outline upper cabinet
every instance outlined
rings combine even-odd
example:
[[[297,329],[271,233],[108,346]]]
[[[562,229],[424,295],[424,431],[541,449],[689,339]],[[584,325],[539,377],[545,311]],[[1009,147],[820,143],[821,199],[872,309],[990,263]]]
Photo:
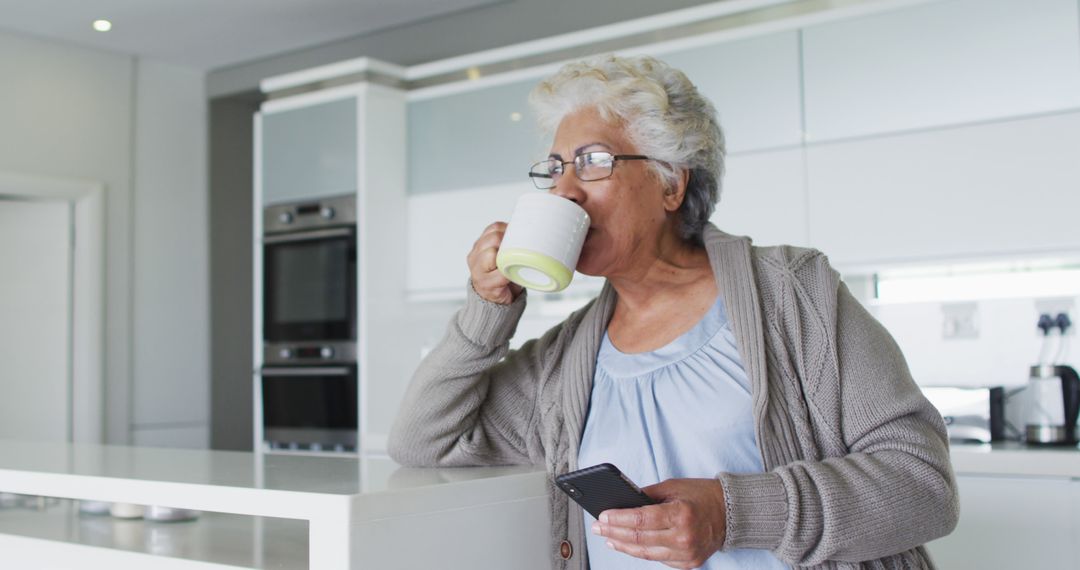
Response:
[[[270,102],[262,110],[260,170],[264,205],[307,199],[355,193],[357,189],[358,124],[357,119],[357,100],[355,96],[298,106],[293,105],[275,106]]]
[[[787,244],[805,246],[810,242],[806,214],[806,196],[803,180],[805,168],[802,148],[729,156],[720,199],[711,221],[727,233],[750,236],[756,245]]]
[[[660,59],[685,72],[703,94],[715,104],[725,134],[728,152],[733,153],[799,145],[802,141],[798,33],[791,31],[743,40],[726,42],[659,55]]]
[[[949,0],[809,27],[802,31],[807,139],[812,142],[975,122],[1080,107],[1080,38],[1077,0]]]
[[[422,194],[452,190],[464,190],[503,184],[528,181],[527,173],[531,165],[548,154],[550,135],[546,136],[538,129],[536,119],[528,105],[528,94],[537,83],[537,78],[432,97],[414,98],[408,103],[408,174],[410,194]]]
[[[1071,219],[1080,209],[1080,112],[1032,118],[809,147],[807,151],[811,243],[829,254],[833,262],[843,266],[874,266],[880,263],[1055,252],[1080,249],[1080,235]]]

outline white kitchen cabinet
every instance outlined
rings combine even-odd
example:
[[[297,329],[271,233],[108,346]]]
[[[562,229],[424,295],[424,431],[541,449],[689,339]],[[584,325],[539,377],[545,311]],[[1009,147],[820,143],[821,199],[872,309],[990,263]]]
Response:
[[[1073,552],[1073,560],[1080,565],[1080,479],[1073,478],[1071,482],[1070,489],[1071,491],[1069,501],[1070,509],[1073,514],[1073,532],[1072,536]]]
[[[949,0],[808,27],[803,32],[806,120],[809,140],[819,141],[973,122],[1080,107],[1080,36],[1077,0]]]
[[[1078,483],[1063,477],[1017,477],[961,475],[957,477],[961,511],[959,524],[953,533],[928,544],[931,556],[940,568],[978,568],[986,570],[1012,570],[1020,568],[1077,568],[1080,563],[1076,547],[1080,514],[1074,507]]]
[[[269,204],[285,200],[311,199],[327,193],[356,196],[357,312],[358,422],[361,451],[385,451],[385,441],[404,386],[415,362],[404,341],[409,333],[402,317],[405,309],[406,243],[406,104],[404,91],[372,83],[357,83],[270,100],[264,104],[256,119],[257,153],[257,187],[256,214]],[[260,235],[255,235],[255,324],[256,368],[262,366],[261,300],[263,265]],[[288,142],[268,134],[272,122],[285,116],[293,127]],[[255,434],[257,445],[261,443],[262,429],[256,412]],[[255,394],[259,393],[259,374],[253,376]],[[265,148],[269,141],[279,145],[278,151]],[[305,192],[289,193],[301,186]],[[286,158],[288,151],[300,155]],[[278,159],[282,164],[267,164]],[[341,170],[347,163],[349,172]]]
[[[698,88],[716,107],[730,153],[798,145],[802,142],[802,131],[798,34],[795,30],[737,41],[726,42],[659,55],[660,59],[683,71]]]
[[[509,221],[516,199],[524,193],[538,192],[526,179],[517,183],[464,190],[413,195],[408,198],[408,289],[413,296],[463,296],[469,275],[466,257],[486,226],[495,221]]]
[[[1080,248],[1080,235],[1072,220],[1074,212],[1080,211],[1080,112],[833,144],[810,145],[807,149],[810,243],[828,253],[834,263],[843,266],[1071,251]]]
[[[733,234],[750,236],[757,245],[788,244],[806,246],[809,242],[806,214],[806,200],[803,180],[804,166],[803,149],[796,149],[738,155],[728,157],[721,198],[711,219],[720,229]]]
[[[272,105],[264,106],[261,119],[261,153],[259,157],[263,205],[354,193],[357,191],[357,160],[358,144],[357,101],[354,95],[333,100],[313,102],[309,105],[276,107]]]
[[[549,154],[550,136],[542,134],[527,102],[528,94],[540,79],[529,79],[520,81],[434,97],[409,100],[408,107],[408,181],[410,195],[482,187],[528,181],[527,174],[531,165]]]

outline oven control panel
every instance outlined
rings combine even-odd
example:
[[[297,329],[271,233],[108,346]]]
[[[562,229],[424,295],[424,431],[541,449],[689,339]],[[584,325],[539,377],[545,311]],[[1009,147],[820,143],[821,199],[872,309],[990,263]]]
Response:
[[[270,364],[338,363],[347,363],[356,362],[357,358],[356,343],[351,341],[341,342],[285,343],[265,343],[264,348],[264,363]]]
[[[322,228],[327,227],[356,225],[356,199],[354,195],[348,195],[303,202],[273,205],[265,208],[263,218],[263,232],[270,235],[279,233]]]

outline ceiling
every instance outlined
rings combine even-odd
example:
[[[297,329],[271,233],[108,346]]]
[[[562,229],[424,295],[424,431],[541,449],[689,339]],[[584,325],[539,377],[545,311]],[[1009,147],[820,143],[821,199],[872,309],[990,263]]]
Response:
[[[122,52],[208,70],[348,38],[505,0],[0,0],[0,29],[90,47]],[[93,31],[92,22],[97,19],[109,19],[114,27],[108,32]]]

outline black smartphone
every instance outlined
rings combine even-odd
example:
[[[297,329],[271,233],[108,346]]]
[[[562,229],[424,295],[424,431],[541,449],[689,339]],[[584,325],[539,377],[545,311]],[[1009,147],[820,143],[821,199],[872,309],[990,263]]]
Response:
[[[558,487],[594,517],[598,518],[603,511],[610,509],[635,508],[653,504],[657,502],[649,497],[616,467],[608,462],[557,476],[555,480]]]

